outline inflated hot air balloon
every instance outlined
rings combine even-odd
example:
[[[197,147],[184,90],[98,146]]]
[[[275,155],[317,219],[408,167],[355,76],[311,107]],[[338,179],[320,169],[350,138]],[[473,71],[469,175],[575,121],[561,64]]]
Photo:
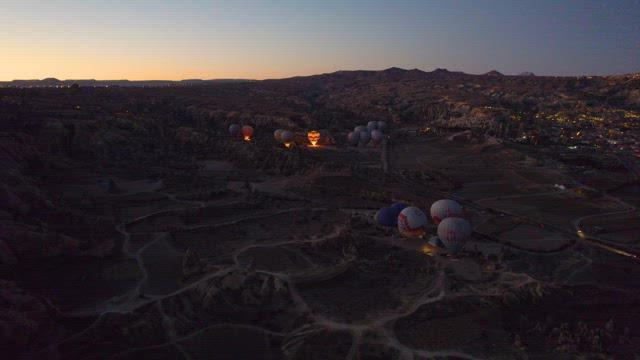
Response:
[[[236,124],[231,124],[228,129],[229,133],[231,136],[232,137],[237,137],[240,135],[241,129],[240,125]]]
[[[377,124],[377,129],[382,130],[386,129],[387,125],[385,121],[378,121]]]
[[[320,138],[320,132],[316,131],[309,131],[307,135],[309,141],[312,146],[316,146]]]
[[[252,137],[254,131],[253,127],[249,125],[246,125],[242,127],[242,131],[243,139],[246,141],[250,141]]]
[[[401,202],[397,202],[395,203],[394,203],[390,206],[394,211],[397,217],[403,209],[407,207],[407,205]]]
[[[369,131],[372,131],[378,129],[378,125],[377,121],[369,121],[366,126]]]
[[[389,207],[384,207],[377,212],[375,216],[376,222],[382,226],[389,227],[395,227],[397,224],[398,214],[393,208]]]
[[[358,132],[368,130],[366,126],[361,125],[354,127],[354,132]]]
[[[294,135],[291,131],[287,130],[285,130],[281,133],[280,137],[282,142],[286,147],[290,147],[292,144],[294,140]]]
[[[381,130],[372,130],[371,133],[371,138],[373,143],[377,145],[378,144],[383,141],[384,135]]]
[[[421,237],[425,234],[426,230],[425,228],[427,224],[427,217],[423,211],[416,207],[411,206],[406,208],[401,211],[397,219],[397,226],[399,231],[403,236],[413,238],[417,238]]]
[[[430,213],[433,220],[435,224],[439,224],[443,219],[450,217],[458,217],[462,216],[462,208],[456,201],[448,199],[443,199],[437,201],[433,203],[430,209]]]
[[[449,217],[441,221],[437,229],[438,238],[442,241],[449,253],[455,254],[461,250],[470,237],[472,232],[471,225],[467,220],[457,217]]]
[[[362,145],[366,145],[370,140],[371,139],[371,135],[369,131],[365,129],[366,130],[359,131],[359,140]]]
[[[277,142],[281,142],[281,135],[284,130],[282,129],[278,129],[274,131],[274,137]]]
[[[352,132],[349,132],[348,136],[347,137],[349,144],[353,145],[357,145],[359,141],[360,137],[360,133],[356,131]]]

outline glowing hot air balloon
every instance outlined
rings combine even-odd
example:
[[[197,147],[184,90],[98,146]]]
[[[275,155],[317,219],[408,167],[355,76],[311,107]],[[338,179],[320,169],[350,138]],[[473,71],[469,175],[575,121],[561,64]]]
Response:
[[[252,137],[254,131],[253,127],[249,125],[246,125],[242,127],[242,131],[243,139],[246,141],[250,141]]]
[[[467,220],[457,217],[449,217],[441,221],[437,230],[438,237],[445,246],[449,253],[455,254],[461,250],[472,234],[472,229],[470,224]]]
[[[398,216],[397,221],[397,226],[399,231],[403,236],[413,238],[418,238],[423,236],[426,232],[427,218],[425,214],[419,208],[411,206],[406,208],[402,210]]]
[[[294,135],[291,131],[287,130],[285,130],[281,133],[280,137],[282,142],[287,148],[291,146],[294,140]]]
[[[439,224],[443,219],[450,217],[458,217],[462,216],[463,212],[462,207],[455,201],[448,199],[443,199],[437,201],[433,203],[430,209],[430,213],[433,220],[435,224]]]
[[[309,131],[307,135],[309,141],[312,146],[316,146],[320,138],[320,132],[316,131]]]
[[[240,125],[236,124],[231,124],[228,129],[229,133],[231,136],[232,137],[237,137],[240,135],[241,129]]]

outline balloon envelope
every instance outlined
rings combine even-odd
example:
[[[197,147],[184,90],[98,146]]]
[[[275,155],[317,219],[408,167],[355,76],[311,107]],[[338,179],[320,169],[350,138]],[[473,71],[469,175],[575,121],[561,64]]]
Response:
[[[371,138],[374,143],[374,144],[378,144],[383,140],[384,136],[384,134],[379,130],[375,130],[371,131]]]
[[[236,124],[231,124],[228,129],[229,133],[232,137],[235,137],[240,135],[241,129],[240,125]]]
[[[378,124],[377,121],[369,121],[366,126],[369,131],[372,131],[377,129],[378,128]]]
[[[284,130],[282,129],[278,129],[274,131],[274,137],[277,142],[281,142],[281,135]]]
[[[254,131],[253,127],[249,125],[246,125],[242,127],[242,132],[243,136],[249,136],[249,137],[253,135],[253,131]]]
[[[397,213],[390,207],[386,207],[379,210],[376,214],[375,218],[377,223],[382,226],[389,227],[395,227],[397,224],[398,213]]]
[[[368,143],[371,138],[370,132],[367,130],[363,130],[358,132],[359,134],[359,139],[361,144],[365,145]]]
[[[362,125],[361,125],[354,127],[354,132],[358,132],[362,131],[367,130],[367,127]]]
[[[347,135],[348,141],[351,145],[355,145],[358,143],[360,136],[359,132],[349,132],[348,137]]]
[[[396,214],[397,217],[403,209],[407,207],[407,205],[401,202],[396,202],[391,205],[390,208],[392,208]]]
[[[291,143],[294,139],[294,135],[291,131],[287,130],[283,130],[280,136],[282,142],[286,144],[287,143]]]
[[[437,233],[439,238],[443,243],[448,251],[453,254],[454,254],[460,251],[471,236],[472,231],[470,223],[466,220],[458,217],[449,217],[441,221],[438,226]]]
[[[427,224],[427,218],[425,214],[419,208],[411,206],[406,208],[401,211],[397,219],[397,226],[399,231],[402,235],[406,237],[415,238],[422,237],[426,232],[425,228]]]
[[[462,216],[462,208],[459,203],[453,200],[447,199],[443,199],[437,201],[433,203],[430,209],[430,213],[432,218],[437,225],[443,220],[449,217],[458,217]]]

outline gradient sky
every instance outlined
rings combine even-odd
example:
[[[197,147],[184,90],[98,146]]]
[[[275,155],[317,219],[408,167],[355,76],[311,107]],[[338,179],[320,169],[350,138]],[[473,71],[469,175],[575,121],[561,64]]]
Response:
[[[0,80],[53,77],[64,79],[94,78],[98,79],[275,78],[354,69],[382,69],[393,66],[430,70],[439,67],[481,74],[494,68],[508,75],[528,71],[543,75],[595,75],[640,72],[640,0],[582,1],[554,0],[381,1],[322,0],[318,1],[262,1],[76,0],[0,0]]]

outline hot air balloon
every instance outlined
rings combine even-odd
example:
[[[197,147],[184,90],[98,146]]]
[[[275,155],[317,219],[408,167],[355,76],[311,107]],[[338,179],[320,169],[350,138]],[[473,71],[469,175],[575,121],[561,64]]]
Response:
[[[281,135],[284,130],[282,129],[278,129],[274,131],[274,137],[277,142],[281,142]]]
[[[358,132],[368,130],[366,126],[361,125],[354,127],[354,132]]]
[[[240,135],[241,129],[240,125],[236,124],[231,124],[228,129],[229,133],[231,136],[232,137],[237,137]]]
[[[366,126],[369,131],[372,131],[378,129],[378,125],[377,121],[369,121]]]
[[[290,147],[294,140],[294,135],[291,131],[287,130],[285,130],[281,133],[280,137],[282,142],[286,147]]]
[[[407,207],[407,205],[401,202],[397,202],[395,203],[394,203],[390,206],[394,211],[397,217],[403,209]]]
[[[383,141],[384,135],[381,130],[372,130],[371,133],[371,138],[373,143],[377,145],[378,144]]]
[[[455,254],[461,250],[471,235],[472,231],[470,223],[466,220],[458,217],[449,217],[441,221],[437,229],[438,238],[442,241],[449,253]]]
[[[382,226],[389,227],[395,227],[397,224],[398,214],[393,208],[389,207],[384,207],[377,212],[375,216],[376,222]]]
[[[357,144],[359,141],[360,137],[360,133],[356,131],[352,132],[349,132],[348,136],[347,137],[349,144],[353,145],[357,145]]]
[[[378,121],[377,124],[377,129],[382,130],[386,129],[387,125],[385,121]]]
[[[437,201],[433,203],[430,209],[430,213],[433,220],[435,224],[439,224],[443,219],[450,217],[458,217],[462,216],[462,207],[455,201],[448,199],[443,199]]]
[[[242,131],[243,139],[246,141],[250,141],[252,137],[254,131],[252,126],[248,125],[246,125],[242,127]]]
[[[316,131],[309,131],[307,135],[309,141],[312,146],[316,146],[320,138],[320,132]]]
[[[358,131],[359,135],[359,139],[361,144],[365,145],[370,141],[371,137],[371,135],[369,131],[368,130]]]
[[[397,226],[399,231],[403,236],[413,238],[418,238],[423,236],[426,232],[425,228],[427,224],[427,218],[425,214],[419,208],[411,206],[406,208],[402,210],[398,216],[397,221]]]

